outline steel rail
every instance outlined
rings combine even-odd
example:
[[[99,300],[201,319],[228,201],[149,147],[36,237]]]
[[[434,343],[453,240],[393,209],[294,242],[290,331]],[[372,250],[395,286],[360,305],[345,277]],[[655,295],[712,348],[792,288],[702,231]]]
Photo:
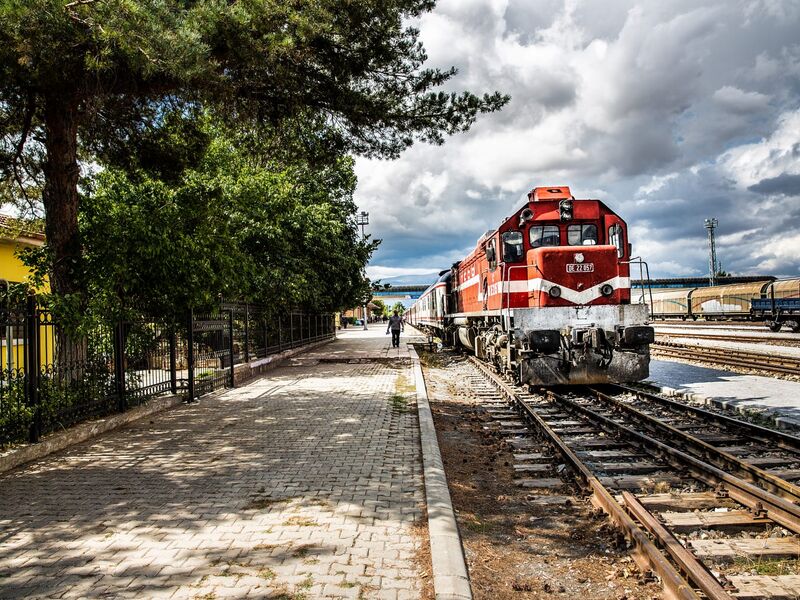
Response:
[[[693,454],[733,473],[742,478],[792,502],[800,502],[800,488],[792,483],[751,464],[696,437],[640,410],[620,400],[591,387],[586,387],[598,399],[627,414],[650,431],[667,436],[671,444],[680,441],[684,449]]]
[[[632,544],[632,555],[638,566],[644,571],[649,571],[658,576],[665,590],[665,597],[676,600],[695,600],[701,598],[680,574],[611,494],[576,455],[551,428],[508,384],[497,377],[485,364],[473,357],[469,357],[472,364],[492,382],[510,404],[520,409],[527,420],[532,421],[538,429],[542,431],[583,483],[585,488],[592,493],[592,503],[603,510],[622,531],[624,535]]]
[[[655,333],[656,338],[683,338],[703,340],[725,341],[749,343],[755,343],[779,347],[795,347],[800,338],[791,339],[770,337],[766,335],[762,336],[746,335],[716,334],[700,332],[692,332],[688,331],[682,332],[664,332],[656,330]]]
[[[732,600],[733,596],[727,592],[721,584],[695,556],[681,544],[679,540],[670,532],[660,522],[634,495],[627,491],[622,491],[622,496],[625,507],[645,529],[658,540],[660,544],[687,577],[701,588],[706,596],[712,600]]]
[[[771,429],[728,416],[719,414],[709,410],[667,398],[661,395],[624,384],[603,384],[612,388],[621,390],[625,392],[634,394],[641,399],[654,401],[675,412],[688,413],[702,418],[719,426],[730,427],[740,429],[750,437],[761,442],[775,445],[783,449],[800,454],[800,437],[789,434],[779,430]]]
[[[742,479],[728,473],[717,467],[652,437],[620,424],[573,400],[548,390],[547,395],[568,408],[585,415],[603,427],[608,433],[625,436],[636,440],[675,468],[682,469],[688,468],[692,476],[710,486],[723,485],[731,498],[758,514],[763,514],[785,528],[795,533],[800,533],[800,507],[791,502]]]

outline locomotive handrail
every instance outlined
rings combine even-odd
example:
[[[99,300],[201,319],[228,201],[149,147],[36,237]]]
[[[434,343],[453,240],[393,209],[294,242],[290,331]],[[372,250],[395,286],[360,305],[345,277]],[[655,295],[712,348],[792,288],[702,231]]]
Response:
[[[500,285],[506,286],[506,305],[507,313],[505,318],[506,322],[506,329],[511,330],[510,315],[510,299],[511,281],[510,272],[514,269],[523,268],[528,269],[533,267],[533,265],[526,264],[522,265],[514,265],[508,266],[507,263],[503,262],[503,266],[506,273]],[[501,303],[501,317],[503,313],[503,307]]]
[[[644,287],[643,267],[647,277],[647,288],[650,299],[650,309],[653,310],[653,301],[651,281],[648,263],[638,256],[636,257],[632,257],[627,261],[620,261],[620,264],[626,264],[630,265],[635,264],[639,266],[640,272],[640,277],[639,279]],[[642,294],[642,299],[644,299],[644,291]]]

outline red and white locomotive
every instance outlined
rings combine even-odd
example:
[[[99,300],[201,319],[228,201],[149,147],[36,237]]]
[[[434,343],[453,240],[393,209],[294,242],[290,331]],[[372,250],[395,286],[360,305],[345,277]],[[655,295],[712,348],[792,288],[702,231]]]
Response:
[[[648,310],[645,304],[631,304],[630,274],[631,246],[627,241],[627,226],[623,220],[599,200],[575,200],[568,187],[539,187],[528,193],[528,202],[495,230],[488,231],[478,241],[474,251],[441,275],[405,314],[408,323],[435,333],[446,343],[465,347],[522,383],[540,385],[621,382],[645,379],[649,373],[649,345],[654,339],[654,329],[648,325]]]

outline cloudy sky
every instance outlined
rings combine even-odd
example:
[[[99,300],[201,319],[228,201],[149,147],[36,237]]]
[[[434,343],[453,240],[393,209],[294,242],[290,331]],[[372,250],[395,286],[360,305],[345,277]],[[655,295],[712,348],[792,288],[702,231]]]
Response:
[[[800,275],[800,0],[584,0],[439,0],[437,8],[418,22],[432,66],[459,68],[451,88],[483,92],[498,90],[512,95],[511,103],[499,114],[484,116],[469,133],[451,138],[442,146],[417,145],[395,162],[358,159],[358,207],[370,212],[370,233],[384,240],[367,271],[372,277],[392,281],[423,279],[464,256],[482,233],[521,206],[527,191],[538,185],[569,185],[577,198],[601,198],[629,222],[634,250],[649,262],[653,276],[699,276],[707,273],[707,250],[703,220],[712,216],[719,218],[719,257],[725,271],[743,274]]]

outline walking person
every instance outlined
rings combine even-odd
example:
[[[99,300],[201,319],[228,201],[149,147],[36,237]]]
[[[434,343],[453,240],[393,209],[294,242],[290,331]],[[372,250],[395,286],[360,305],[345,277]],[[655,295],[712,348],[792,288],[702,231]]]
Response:
[[[392,316],[388,318],[387,335],[391,330],[392,338],[392,347],[400,348],[400,334],[404,329],[404,325],[403,318],[399,315],[397,310],[394,310]]]

